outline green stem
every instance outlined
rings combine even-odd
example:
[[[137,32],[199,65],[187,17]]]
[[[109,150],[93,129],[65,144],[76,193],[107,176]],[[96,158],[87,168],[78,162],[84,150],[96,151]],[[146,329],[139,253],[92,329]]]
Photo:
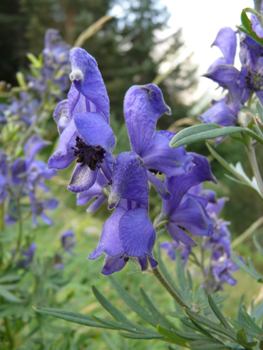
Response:
[[[17,205],[18,221],[18,235],[16,247],[12,259],[15,260],[15,258],[20,248],[21,243],[22,239],[23,223],[21,212],[21,209],[20,200],[18,197],[17,201]]]
[[[156,268],[152,268],[153,273],[169,293],[177,302],[180,305],[185,308],[190,309],[184,302],[181,298],[172,287],[165,278],[162,274],[158,267],[154,267]]]
[[[4,217],[5,214],[4,209],[5,209],[4,206],[4,201],[3,201],[0,207],[0,232],[3,232],[5,227],[3,226],[5,226]],[[2,265],[3,261],[3,245],[4,244],[0,243],[0,266]]]
[[[255,177],[260,190],[262,197],[263,195],[263,184],[257,161],[255,152],[255,148],[254,144],[251,144],[249,148],[247,148],[248,156],[252,170],[253,174]]]
[[[263,216],[256,221],[240,235],[233,241],[231,245],[232,249],[233,249],[241,243],[250,237],[255,231],[255,230],[263,224]]]
[[[11,328],[9,320],[6,316],[4,319],[4,322],[7,334],[9,341],[10,345],[9,343],[9,348],[10,350],[14,349],[14,347],[15,343],[13,334]]]

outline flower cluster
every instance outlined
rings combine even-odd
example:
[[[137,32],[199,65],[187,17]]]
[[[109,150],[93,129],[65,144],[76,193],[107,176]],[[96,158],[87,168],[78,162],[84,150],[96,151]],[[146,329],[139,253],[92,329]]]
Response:
[[[155,131],[157,121],[163,113],[170,114],[170,108],[166,105],[160,89],[155,85],[132,86],[126,93],[124,101],[124,115],[131,147],[131,152],[123,152],[113,157],[116,140],[110,125],[109,101],[104,83],[95,59],[81,48],[73,48],[70,53],[70,58],[72,70],[69,76],[72,83],[67,99],[60,102],[54,111],[54,118],[60,135],[58,148],[48,161],[49,169],[64,169],[73,162],[77,162],[67,189],[77,194],[77,205],[84,205],[95,199],[88,209],[89,213],[97,210],[108,197],[108,208],[115,211],[105,223],[96,249],[89,254],[89,259],[96,259],[104,253],[105,257],[102,273],[108,275],[120,270],[124,267],[130,258],[136,258],[143,270],[147,269],[149,261],[153,268],[157,266],[157,262],[153,257],[153,249],[156,238],[156,231],[148,216],[149,204],[149,183],[156,189],[163,201],[162,212],[159,219],[165,218],[167,230],[176,243],[192,247],[197,244],[189,234],[211,236],[214,230],[212,220],[205,210],[207,199],[193,195],[189,191],[192,187],[206,181],[215,181],[206,158],[194,153],[187,153],[182,146],[173,150],[168,144],[175,134],[168,131]]]
[[[56,199],[42,200],[38,193],[40,189],[45,192],[49,191],[49,188],[45,184],[44,180],[52,178],[56,174],[55,170],[46,169],[46,164],[42,161],[35,159],[36,154],[49,143],[45,141],[38,135],[32,135],[25,144],[24,149],[25,157],[16,158],[11,164],[11,161],[8,162],[8,156],[3,150],[1,151],[0,166],[0,205],[3,200],[7,201],[6,205],[9,206],[9,211],[5,216],[5,220],[7,224],[11,225],[18,220],[18,216],[21,215],[21,207],[18,210],[17,201],[21,202],[22,199],[29,198],[31,206],[32,217],[34,226],[37,226],[36,216],[40,216],[47,225],[51,225],[54,223],[45,212],[45,210],[51,210],[57,208],[58,202]]]
[[[240,49],[239,56],[241,63],[241,70],[235,69],[234,62],[236,53],[237,41],[237,36],[238,32],[233,31],[230,27],[225,27],[220,30],[213,44],[221,50],[223,56],[212,63],[207,72],[204,76],[214,81],[221,87],[227,91],[226,97],[218,101],[212,101],[212,106],[199,117],[204,123],[216,123],[222,126],[231,126],[236,124],[239,110],[244,104],[254,93],[263,104],[263,63],[262,59],[263,49],[257,42],[243,33],[240,34]],[[253,29],[259,37],[262,36],[262,29],[258,22],[256,16],[252,15],[251,18]]]
[[[201,254],[204,257],[205,252],[211,251],[210,258],[208,266],[202,266],[205,271],[205,280],[204,287],[207,287],[210,292],[217,290],[222,289],[222,283],[226,283],[232,286],[236,284],[236,281],[230,272],[238,270],[238,266],[231,260],[231,234],[227,227],[230,223],[218,217],[227,199],[223,198],[218,199],[215,192],[211,190],[206,190],[202,189],[202,183],[193,186],[189,191],[189,194],[203,203],[206,215],[210,218],[209,222],[213,233],[210,237],[208,236],[203,237],[200,246],[201,250]],[[185,241],[181,242],[165,242],[161,244],[161,248],[168,250],[168,254],[174,261],[176,248],[180,251],[181,257],[184,261],[184,267],[192,253],[191,246],[191,241]],[[193,211],[192,215],[197,215]]]

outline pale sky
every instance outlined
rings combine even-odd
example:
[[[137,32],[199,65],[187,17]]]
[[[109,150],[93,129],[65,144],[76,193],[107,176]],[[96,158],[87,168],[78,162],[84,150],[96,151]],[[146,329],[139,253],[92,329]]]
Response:
[[[229,26],[234,30],[241,22],[240,17],[242,9],[248,7],[253,7],[253,0],[163,0],[159,0],[159,5],[166,5],[171,16],[167,24],[169,28],[162,32],[156,32],[157,38],[165,38],[175,32],[178,28],[182,28],[183,37],[185,44],[185,48],[179,60],[183,60],[188,54],[193,53],[192,62],[198,65],[199,69],[198,71],[199,81],[198,89],[192,99],[197,100],[202,96],[205,96],[205,101],[208,102],[213,98],[218,99],[221,97],[221,89],[216,89],[217,85],[208,79],[200,76],[206,72],[212,62],[223,55],[217,47],[210,48],[214,41],[219,30],[223,27]],[[119,6],[115,6],[110,13],[113,15],[121,15],[121,10]],[[161,73],[168,70],[171,66],[171,63],[167,63],[162,69]],[[238,69],[240,67],[238,55],[237,55],[235,64]],[[153,54],[160,55],[161,48]]]
[[[235,30],[236,25],[241,24],[240,15],[243,8],[249,7],[253,7],[253,0],[222,0],[218,1],[212,0],[160,0],[160,3],[166,5],[171,15],[168,25],[171,27],[167,32],[174,31],[178,28],[182,28],[183,32],[183,36],[188,52],[194,52],[192,61],[199,65],[199,75],[205,73],[212,62],[217,58],[222,56],[220,50],[216,47],[211,48],[211,45],[215,39],[220,28],[228,26]],[[219,97],[219,90],[215,90],[216,84],[205,78],[200,77],[197,95],[201,95],[208,91],[213,93],[212,97]],[[236,61],[237,68],[239,66],[239,61],[237,56]]]

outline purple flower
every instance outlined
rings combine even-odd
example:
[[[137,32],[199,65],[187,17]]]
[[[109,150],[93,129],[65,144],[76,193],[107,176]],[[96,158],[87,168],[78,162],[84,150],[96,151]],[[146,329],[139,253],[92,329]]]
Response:
[[[183,259],[183,266],[185,267],[186,264],[189,256],[191,252],[191,247],[184,244],[184,243],[175,241],[169,242],[168,241],[161,244],[160,243],[160,248],[168,250],[167,251],[167,253],[169,257],[173,260],[175,260],[175,253],[177,249],[180,251],[181,258]]]
[[[213,224],[205,209],[207,202],[204,198],[195,196],[186,192],[190,191],[190,188],[199,184],[204,181],[216,181],[212,174],[209,163],[205,157],[190,152],[190,155],[193,159],[194,166],[191,172],[185,175],[180,175],[168,178],[166,178],[164,184],[173,197],[169,200],[163,200],[161,217],[170,221],[166,224],[167,231],[176,242],[182,241],[181,242],[188,246],[195,246],[196,244],[194,240],[187,234],[186,230],[190,231],[193,235],[198,235],[211,236],[213,232]]]
[[[148,268],[148,256],[150,259],[154,268],[158,263],[153,259],[152,254],[156,234],[151,222],[148,217],[148,200],[149,190],[146,170],[140,157],[133,152],[123,152],[117,156],[115,165],[113,169],[112,188],[109,198],[109,208],[117,207],[114,212],[104,225],[102,233],[97,248],[89,255],[89,259],[93,260],[99,258],[104,252],[106,255],[103,268],[101,272],[106,275],[108,275],[120,270],[125,266],[130,257],[137,258],[143,271]]]
[[[163,173],[168,176],[173,176],[188,173],[193,165],[191,158],[185,151],[183,147],[173,149],[169,147],[169,143],[175,134],[168,131],[160,131],[154,132],[158,118],[164,113],[169,114],[171,113],[170,109],[166,104],[163,98],[161,90],[153,84],[138,86],[132,86],[126,93],[124,101],[124,114],[131,146],[131,150],[140,156],[147,170],[148,179],[158,191],[163,198],[170,198],[170,195],[160,179],[155,176],[158,172]]]
[[[63,249],[71,255],[73,256],[75,255],[72,251],[71,249],[76,246],[76,240],[75,236],[74,231],[70,230],[69,231],[65,231],[61,236],[61,241]]]
[[[114,160],[111,154],[117,142],[109,125],[109,102],[105,86],[98,68],[95,59],[84,50],[80,48],[71,49],[70,55],[72,70],[70,77],[72,84],[70,91],[68,95],[68,100],[60,102],[54,113],[54,118],[58,125],[58,129],[61,134],[57,151],[50,158],[48,164],[49,168],[61,169],[65,168],[75,160],[78,163],[74,171],[68,189],[74,192],[81,192],[86,191],[93,186],[97,178],[98,173],[101,169],[109,182],[111,181],[112,165]]]
[[[222,283],[226,283],[232,286],[236,284],[237,282],[233,277],[231,272],[238,270],[239,268],[236,264],[223,253],[219,251],[214,251],[211,258],[211,271],[208,273],[213,275],[214,280],[212,279],[209,283],[215,290],[219,290],[222,289]]]
[[[20,261],[19,259],[16,263],[16,265],[18,265],[25,269],[30,265],[34,257],[35,252],[36,248],[36,245],[33,241],[29,247],[29,248],[23,251],[23,248],[20,256]]]
[[[37,222],[36,217],[39,216],[45,223],[45,224],[50,226],[54,225],[54,223],[52,219],[45,213],[45,210],[55,210],[59,203],[57,200],[53,199],[46,200],[42,201],[37,201],[33,193],[31,191],[30,196],[31,205],[32,217],[33,224],[36,228],[37,226]]]
[[[3,149],[0,149],[0,204],[4,201],[7,195],[7,186],[9,182],[8,175],[9,169],[8,171],[8,166],[7,157]]]

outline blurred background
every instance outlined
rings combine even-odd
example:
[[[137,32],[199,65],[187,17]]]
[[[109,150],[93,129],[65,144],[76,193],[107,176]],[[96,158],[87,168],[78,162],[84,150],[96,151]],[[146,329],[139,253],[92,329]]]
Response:
[[[209,1],[143,0],[73,0],[0,0],[0,78],[13,86],[17,85],[16,72],[21,70],[26,76],[29,64],[26,54],[30,52],[37,56],[43,51],[45,31],[49,28],[58,29],[63,39],[71,46],[85,29],[107,14],[115,17],[104,24],[102,28],[82,45],[97,61],[109,95],[111,108],[111,124],[117,136],[116,154],[130,149],[123,117],[123,103],[124,95],[131,85],[155,82],[162,89],[166,103],[171,107],[172,112],[171,116],[163,116],[158,122],[158,128],[171,130],[177,132],[182,128],[199,122],[198,116],[209,107],[212,98],[220,99],[222,91],[216,90],[216,85],[201,76],[215,59],[222,55],[217,48],[210,49],[219,29],[224,26],[234,27],[238,24],[242,8],[252,6],[253,0],[238,0],[214,2]],[[81,297],[73,300],[72,308],[80,312],[89,312],[99,307],[90,294],[90,283],[93,282],[98,288],[102,287],[107,295],[112,295],[109,286],[105,286],[105,278],[99,274],[102,261],[88,262],[85,258],[96,245],[103,222],[108,215],[106,205],[94,216],[85,213],[85,207],[76,207],[74,194],[65,190],[72,171],[71,167],[60,172],[50,185],[57,194],[62,204],[53,214],[56,223],[53,228],[43,229],[38,239],[38,245],[43,249],[48,245],[56,245],[60,233],[66,229],[72,229],[86,242],[81,247],[76,246],[77,257],[70,261],[65,275],[75,275],[73,282],[60,292],[60,300],[70,300],[72,291],[78,288]],[[223,211],[224,220],[232,222],[229,227],[234,239],[262,215],[261,202],[250,190],[240,186],[224,176],[225,171],[210,155],[203,142],[188,147],[187,150],[208,156],[214,173],[218,181],[218,185],[212,187],[220,197],[224,196],[230,198]],[[244,159],[243,166],[249,176],[252,176],[242,145],[229,139],[217,147],[217,152],[229,162],[234,164]],[[101,349],[115,348],[108,333],[81,328],[79,336],[101,337]],[[123,271],[116,277],[125,281],[127,289],[133,291],[141,281],[138,275],[125,276],[127,271]],[[47,136],[55,145],[58,135],[51,115],[47,127]],[[158,214],[162,203],[152,190],[152,209],[153,216]],[[240,254],[251,255],[255,252],[253,243],[248,240],[246,245],[238,248]],[[152,342],[142,342],[138,345],[134,344],[130,349],[152,348]],[[54,146],[49,146],[42,153],[43,158],[47,159],[53,151]],[[159,294],[159,300],[154,300],[167,308],[167,303]],[[259,265],[260,257],[255,253],[255,264],[262,269]],[[117,348],[125,348],[119,339]],[[243,272],[238,272],[235,277],[239,279]],[[258,155],[262,166],[263,155]],[[245,284],[252,283],[246,275],[247,280]],[[253,287],[250,292],[253,297]]]

